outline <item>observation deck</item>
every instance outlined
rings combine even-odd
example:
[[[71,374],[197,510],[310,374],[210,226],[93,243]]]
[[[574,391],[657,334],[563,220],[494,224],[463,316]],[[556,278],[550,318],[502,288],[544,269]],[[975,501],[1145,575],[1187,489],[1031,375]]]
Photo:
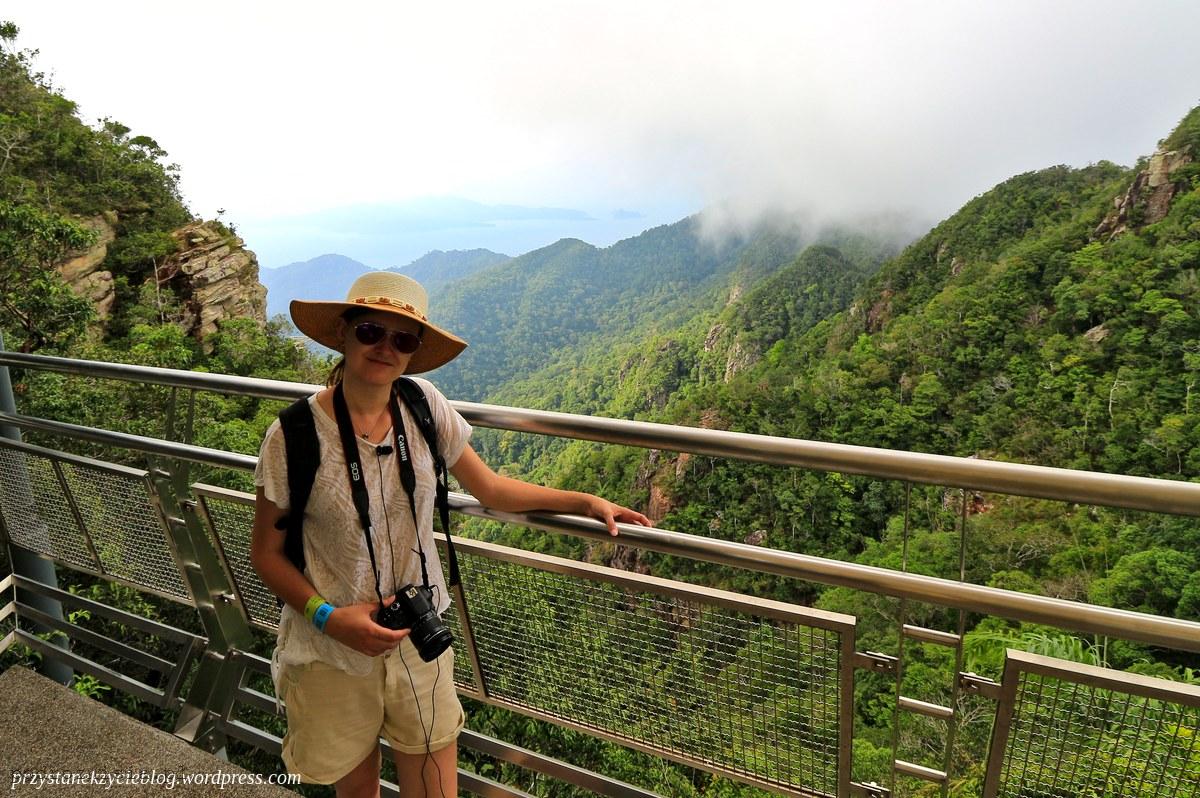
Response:
[[[843,587],[869,596],[895,632],[888,651],[860,651],[860,617],[460,537],[454,538],[463,574],[447,619],[459,648],[454,677],[460,696],[633,751],[638,763],[680,764],[690,783],[715,776],[787,796],[981,795],[1037,798],[1174,796],[1200,798],[1200,686],[1009,649],[995,678],[964,671],[964,634],[981,614],[1147,645],[1200,666],[1200,623],[978,585],[965,582],[972,504],[992,493],[1192,517],[1200,516],[1200,484],[1060,469],[456,402],[452,403],[473,426],[850,475],[904,485],[904,559],[894,570],[653,528],[621,525],[620,545],[772,579]],[[312,385],[0,352],[0,366],[127,382],[133,391],[158,386],[168,400],[161,437],[140,436],[0,410],[0,523],[18,565],[0,577],[0,650],[19,644],[172,720],[174,737],[204,751],[225,754],[232,741],[278,756],[282,723],[267,673],[278,604],[248,563],[253,497],[226,475],[253,471],[256,457],[190,444],[195,402],[206,393],[289,401],[317,390]],[[464,752],[528,774],[522,783],[557,783],[613,798],[650,798],[657,793],[624,779],[467,729],[459,743]],[[907,546],[916,493],[955,507],[958,580],[908,572]],[[58,587],[23,565],[20,552],[178,608],[177,626]],[[571,515],[497,513],[465,494],[451,494],[452,512],[610,544],[602,523]],[[854,755],[866,704],[893,717],[887,771]],[[459,776],[461,790],[488,797],[534,794],[464,766]],[[942,663],[941,690],[910,696],[909,662]],[[21,442],[17,431],[36,432],[46,446]],[[911,739],[932,737],[940,744],[912,749]]]

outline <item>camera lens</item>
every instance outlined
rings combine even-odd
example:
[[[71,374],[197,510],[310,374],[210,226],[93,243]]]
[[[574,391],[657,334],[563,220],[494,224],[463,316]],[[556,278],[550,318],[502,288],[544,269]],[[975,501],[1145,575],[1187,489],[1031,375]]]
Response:
[[[389,628],[411,628],[410,639],[424,662],[432,662],[453,643],[453,635],[438,616],[432,602],[432,591],[428,588],[409,584],[400,589],[393,604],[389,608],[388,619],[398,624]]]
[[[430,663],[443,653],[453,642],[453,635],[434,613],[430,613],[427,620],[423,619],[413,626],[410,637],[415,645],[422,660]]]

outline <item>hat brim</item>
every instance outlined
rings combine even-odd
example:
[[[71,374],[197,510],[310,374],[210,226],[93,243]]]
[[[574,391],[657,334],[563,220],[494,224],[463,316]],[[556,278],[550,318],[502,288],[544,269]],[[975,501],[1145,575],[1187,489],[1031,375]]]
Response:
[[[339,352],[343,351],[343,343],[336,334],[337,321],[347,310],[354,308],[387,313],[418,322],[424,329],[420,347],[413,353],[405,370],[406,374],[422,373],[435,369],[457,357],[468,346],[464,340],[411,313],[391,306],[337,301],[292,300],[289,307],[291,318],[296,327],[304,334],[320,344]]]

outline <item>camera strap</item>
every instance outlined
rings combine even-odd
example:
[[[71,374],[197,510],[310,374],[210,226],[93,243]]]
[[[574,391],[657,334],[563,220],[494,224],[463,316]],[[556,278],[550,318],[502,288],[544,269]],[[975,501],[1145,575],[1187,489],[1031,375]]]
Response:
[[[438,444],[436,426],[428,400],[419,385],[410,378],[400,377],[393,383],[393,387],[415,420],[434,462],[435,470],[436,494],[435,504],[438,511],[446,541],[448,576],[448,586],[452,588],[461,584],[461,576],[451,533],[448,494],[448,470]],[[401,422],[394,421],[393,429],[402,428]],[[400,418],[397,409],[394,418]]]
[[[381,607],[383,603],[379,572],[373,545],[373,532],[369,512],[369,496],[361,463],[358,453],[358,443],[345,399],[341,382],[334,389],[333,400],[335,413],[350,482],[352,498],[362,526],[373,573],[375,577],[375,588]],[[393,422],[393,437],[397,454],[400,461],[400,480],[408,498],[421,568],[423,586],[429,587],[426,559],[421,542],[415,507],[415,490],[416,480],[401,414],[394,389],[389,401]]]

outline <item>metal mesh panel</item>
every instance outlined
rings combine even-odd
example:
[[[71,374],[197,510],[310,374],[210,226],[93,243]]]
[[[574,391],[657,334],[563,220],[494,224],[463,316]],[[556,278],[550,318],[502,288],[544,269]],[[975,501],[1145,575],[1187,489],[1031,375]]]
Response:
[[[455,658],[454,677],[457,687],[476,693],[477,689],[468,652],[465,643],[465,635],[460,622],[457,604],[455,599],[442,616],[442,620],[451,631],[454,637]],[[450,580],[445,564],[445,550],[443,546],[442,551],[442,557],[446,581]]]
[[[100,568],[89,551],[54,470],[53,463],[48,457],[7,447],[0,447],[0,513],[13,542],[27,549],[71,565],[95,571]]]
[[[1014,798],[1191,798],[1200,797],[1200,708],[1094,687],[1036,673],[1022,673],[1001,774],[999,795]]]
[[[222,553],[231,583],[235,585],[251,623],[265,629],[273,630],[277,628],[280,614],[280,606],[276,597],[261,580],[250,561],[250,546],[253,524],[254,508],[252,504],[218,498],[212,495],[202,495],[201,500],[210,523],[210,530]]]
[[[835,631],[774,621],[685,599],[630,592],[616,586],[459,553],[488,696],[621,739],[675,759],[769,783],[828,794],[837,793],[840,634]]]
[[[163,525],[151,498],[149,487],[144,474],[110,471],[99,467],[64,461],[62,465],[67,482],[89,535],[106,572],[135,584],[190,604],[190,595],[169,546]]]

